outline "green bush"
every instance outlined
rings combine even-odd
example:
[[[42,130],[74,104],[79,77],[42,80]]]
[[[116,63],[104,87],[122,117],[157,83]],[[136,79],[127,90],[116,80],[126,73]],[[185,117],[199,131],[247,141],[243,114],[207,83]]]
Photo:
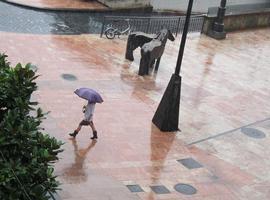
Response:
[[[24,67],[19,63],[13,69],[6,60],[7,56],[0,53],[0,200],[49,200],[49,193],[54,193],[58,188],[59,184],[53,174],[53,163],[58,159],[57,154],[62,151],[61,148],[62,143],[54,138],[42,132],[40,125],[44,118],[44,114],[40,108],[36,108],[37,103],[30,100],[32,93],[38,88],[34,81],[37,77],[29,64]]]

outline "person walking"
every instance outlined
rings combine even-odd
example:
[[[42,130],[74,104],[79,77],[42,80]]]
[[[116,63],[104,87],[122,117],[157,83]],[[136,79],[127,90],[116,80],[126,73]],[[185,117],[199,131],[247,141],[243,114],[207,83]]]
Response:
[[[75,132],[68,134],[71,136],[75,138],[77,134],[78,134],[82,127],[82,126],[86,126],[90,125],[91,129],[92,129],[93,135],[91,138],[92,139],[97,139],[97,131],[93,122],[93,116],[95,107],[95,103],[91,103],[89,101],[87,105],[83,107],[84,117],[84,118],[79,124],[76,130],[73,131]]]
[[[78,134],[82,127],[83,126],[90,126],[93,132],[93,137],[92,135],[91,139],[94,140],[98,138],[97,133],[97,131],[93,122],[93,116],[96,102],[97,103],[102,103],[103,101],[103,100],[99,93],[92,89],[88,88],[81,88],[74,91],[74,93],[78,95],[80,97],[86,100],[88,100],[88,104],[87,105],[83,107],[84,117],[84,118],[79,124],[77,128],[78,129],[75,129],[73,133],[70,133],[68,134],[74,138],[75,138],[77,134]]]

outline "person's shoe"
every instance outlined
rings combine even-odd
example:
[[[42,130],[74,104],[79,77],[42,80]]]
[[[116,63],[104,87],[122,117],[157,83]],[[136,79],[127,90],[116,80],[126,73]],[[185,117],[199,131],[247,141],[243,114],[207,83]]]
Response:
[[[70,133],[68,134],[74,138],[75,138],[78,133],[77,131],[72,132],[74,133]]]
[[[97,135],[97,131],[93,131],[93,136],[90,138],[93,140],[98,138]]]

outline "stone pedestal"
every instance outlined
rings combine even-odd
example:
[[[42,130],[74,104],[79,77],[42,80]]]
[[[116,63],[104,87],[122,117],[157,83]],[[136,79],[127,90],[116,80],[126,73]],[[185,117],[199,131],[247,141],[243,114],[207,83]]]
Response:
[[[153,123],[162,131],[176,131],[180,129],[178,129],[179,117],[180,98],[181,82],[181,76],[174,74],[173,74],[168,85],[160,103],[152,120]]]
[[[209,36],[215,39],[220,40],[227,38],[226,37],[226,32],[225,31],[219,32],[212,30],[208,30],[210,31],[206,34]]]

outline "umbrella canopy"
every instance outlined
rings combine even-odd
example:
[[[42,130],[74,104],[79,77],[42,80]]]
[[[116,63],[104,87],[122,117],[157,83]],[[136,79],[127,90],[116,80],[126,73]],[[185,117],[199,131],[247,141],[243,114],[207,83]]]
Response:
[[[84,99],[89,101],[89,103],[102,103],[103,101],[103,100],[100,94],[94,90],[89,88],[81,88],[77,89],[73,92],[76,94],[80,97]]]

